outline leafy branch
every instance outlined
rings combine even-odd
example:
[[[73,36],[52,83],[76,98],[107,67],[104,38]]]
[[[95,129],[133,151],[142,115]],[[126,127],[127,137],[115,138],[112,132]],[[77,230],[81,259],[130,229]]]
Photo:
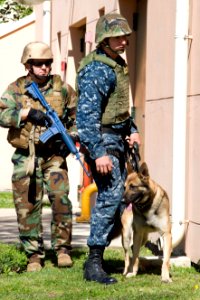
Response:
[[[0,0],[0,23],[6,23],[10,21],[16,21],[25,17],[29,15],[33,12],[33,8],[30,6],[23,5],[11,0]]]

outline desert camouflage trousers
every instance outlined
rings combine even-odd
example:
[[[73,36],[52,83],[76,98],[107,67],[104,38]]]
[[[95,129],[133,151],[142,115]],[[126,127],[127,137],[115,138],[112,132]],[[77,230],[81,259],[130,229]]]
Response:
[[[72,225],[72,204],[68,197],[69,187],[66,160],[59,156],[52,156],[49,160],[39,156],[35,157],[35,168],[32,176],[26,174],[27,164],[27,156],[23,154],[17,149],[12,158],[12,160],[14,167],[12,178],[13,195],[17,216],[19,232],[19,237],[23,247],[28,257],[36,254],[43,259],[44,255],[43,232],[42,219],[42,201],[45,187],[52,209],[51,232],[51,241],[52,247],[56,252],[62,249],[71,249]]]
[[[105,247],[109,245],[113,237],[113,233],[115,230],[115,225],[120,222],[120,216],[123,211],[125,207],[123,200],[124,189],[124,185],[127,174],[125,166],[125,160],[122,153],[122,158],[118,158],[115,156],[109,155],[113,163],[113,169],[111,174],[104,176],[96,172],[96,167],[94,161],[89,161],[93,177],[98,188],[98,193],[95,206],[93,208],[91,217],[90,234],[87,243],[89,247],[96,246],[101,246]]]

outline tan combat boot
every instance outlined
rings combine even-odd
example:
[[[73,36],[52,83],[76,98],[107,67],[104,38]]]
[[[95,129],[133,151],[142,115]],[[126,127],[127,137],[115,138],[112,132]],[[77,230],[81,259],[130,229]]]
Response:
[[[32,255],[29,259],[29,261],[27,267],[27,272],[36,272],[41,270],[42,269],[41,260],[38,256],[39,255],[36,254]]]
[[[58,251],[57,256],[58,267],[70,267],[74,264],[73,263],[68,251],[65,249],[66,250],[62,250]]]

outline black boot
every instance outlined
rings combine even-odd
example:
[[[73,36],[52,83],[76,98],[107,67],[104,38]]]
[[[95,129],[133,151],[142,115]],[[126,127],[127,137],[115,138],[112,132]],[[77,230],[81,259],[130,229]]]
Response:
[[[104,248],[102,247],[91,247],[88,259],[85,263],[84,268],[84,279],[86,279],[88,281],[95,281],[104,284],[112,284],[117,282],[118,281],[114,278],[108,276],[108,275],[103,269],[102,265]]]

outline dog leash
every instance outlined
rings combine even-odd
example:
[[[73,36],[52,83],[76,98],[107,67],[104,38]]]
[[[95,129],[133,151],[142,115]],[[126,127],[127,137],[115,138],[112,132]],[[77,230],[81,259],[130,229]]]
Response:
[[[138,173],[139,173],[139,162],[141,158],[140,157],[139,150],[139,146],[137,142],[134,142],[133,144],[133,148],[130,148],[128,149],[129,157],[130,162],[133,169],[135,171]]]

